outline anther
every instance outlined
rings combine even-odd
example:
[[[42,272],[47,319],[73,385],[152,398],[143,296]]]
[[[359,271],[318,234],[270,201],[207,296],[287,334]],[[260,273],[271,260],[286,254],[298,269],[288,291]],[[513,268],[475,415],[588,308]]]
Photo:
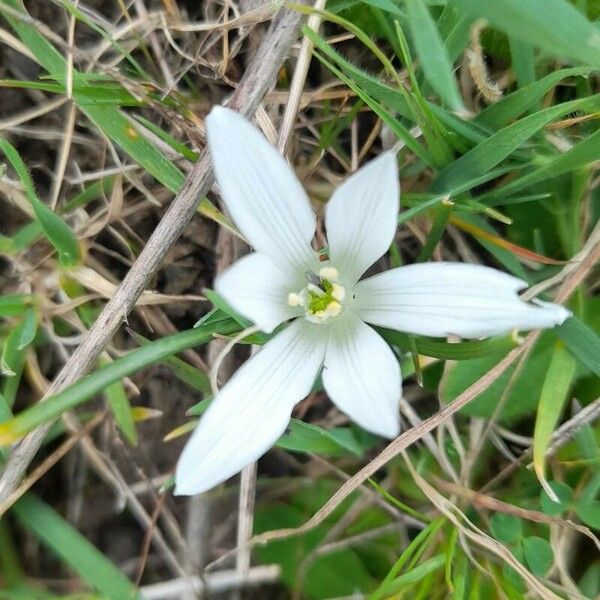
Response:
[[[320,278],[329,280],[330,281],[337,281],[339,276],[339,272],[333,267],[327,266],[329,267],[324,267],[319,270],[319,274]]]

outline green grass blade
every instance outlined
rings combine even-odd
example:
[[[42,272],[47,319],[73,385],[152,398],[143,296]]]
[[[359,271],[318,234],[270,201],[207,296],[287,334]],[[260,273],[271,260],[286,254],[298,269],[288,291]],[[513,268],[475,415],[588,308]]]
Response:
[[[574,315],[554,330],[556,334],[566,345],[569,349],[578,359],[583,364],[600,377],[600,336],[592,329]]]
[[[176,377],[194,389],[200,392],[204,395],[211,395],[212,391],[208,374],[176,356],[169,356],[164,359],[164,364],[172,370]],[[152,342],[138,333],[132,332],[135,339],[140,346],[146,346]]]
[[[457,112],[465,112],[465,108],[453,72],[453,67],[437,27],[426,5],[424,0],[407,0],[406,5],[409,24],[414,44],[425,76],[429,84],[452,109]]]
[[[518,340],[511,334],[478,340],[451,343],[432,338],[421,336],[413,336],[393,330],[381,328],[376,328],[383,338],[391,344],[397,346],[406,351],[411,350],[413,344],[419,354],[430,357],[456,361],[466,360],[508,352],[518,345]]]
[[[88,105],[80,107],[83,113],[109,137],[146,170],[171,191],[177,193],[182,186],[185,178],[182,172],[152,144],[138,132],[136,124],[125,116],[117,107],[106,105]],[[75,94],[75,102],[79,98]]]
[[[449,0],[443,10],[438,21],[438,28],[446,46],[449,58],[452,63],[458,58],[468,44],[470,35],[470,30],[473,20],[471,16],[458,8],[456,0]]]
[[[48,240],[58,252],[61,263],[65,265],[72,265],[80,262],[80,254],[77,239],[75,235],[68,225],[39,199],[28,170],[17,151],[7,140],[0,136],[0,149],[5,155],[15,170],[24,189],[26,195],[32,207],[35,216]]]
[[[511,63],[513,71],[516,77],[519,88],[525,87],[535,81],[535,60],[533,48],[529,42],[510,37],[509,42],[511,54]]]
[[[442,568],[445,564],[446,558],[445,554],[441,553],[426,560],[405,573],[401,575],[387,585],[385,591],[385,595],[395,595],[408,588],[416,584],[432,573]]]
[[[105,393],[111,412],[118,427],[130,444],[137,445],[137,433],[129,399],[121,381],[116,381],[106,387]]]
[[[539,102],[552,89],[563,80],[569,77],[588,75],[593,69],[589,67],[576,67],[557,70],[534,82],[510,94],[494,104],[490,105],[477,115],[475,122],[493,129],[497,129],[504,126],[529,110]]]
[[[558,155],[552,160],[531,172],[486,195],[486,198],[506,197],[525,188],[586,166],[600,159],[600,129],[580,141],[568,150]]]
[[[110,364],[106,365],[59,393],[50,397],[42,403],[37,404],[20,413],[9,421],[0,425],[0,445],[5,445],[21,437],[34,428],[57,418],[65,411],[73,408],[91,398],[113,383],[169,356],[182,350],[211,341],[215,333],[226,335],[238,331],[239,327],[235,321],[227,319],[215,323],[184,331],[156,341],[141,348],[134,350]]]
[[[28,21],[29,17],[22,0],[0,0],[0,13],[7,21],[36,58],[40,65],[51,74],[62,74],[66,73],[66,62],[63,56],[42,36],[36,30]],[[24,19],[19,19],[8,15],[1,11],[2,4],[22,13]]]
[[[11,294],[0,296],[0,317],[19,316],[26,312],[32,305],[34,297],[29,294]]]
[[[110,600],[135,600],[139,598],[139,594],[132,582],[94,546],[48,505],[32,494],[25,494],[12,508],[12,512],[23,526],[34,534],[37,538],[57,555],[87,583]]]
[[[536,417],[533,446],[533,461],[536,475],[548,493],[547,484],[545,478],[545,454],[554,430],[562,413],[575,374],[576,362],[574,357],[564,344],[559,341],[556,345],[543,385]]]
[[[600,105],[600,94],[590,97],[566,102],[543,110],[527,116],[495,133],[461,157],[440,173],[433,185],[433,189],[440,192],[466,181],[483,175],[513,153],[522,144],[538,132],[541,128],[566,114],[573,111]]]
[[[491,1],[471,0],[457,0],[457,4],[475,17],[486,19],[490,24],[511,36],[525,41],[545,50],[553,56],[564,56],[588,64],[600,67],[600,31],[566,0],[495,0]]]
[[[454,206],[454,202],[448,198],[444,198],[436,208],[431,228],[425,244],[424,245],[416,258],[416,262],[424,262],[430,260],[431,257],[441,239],[446,227],[449,218]]]

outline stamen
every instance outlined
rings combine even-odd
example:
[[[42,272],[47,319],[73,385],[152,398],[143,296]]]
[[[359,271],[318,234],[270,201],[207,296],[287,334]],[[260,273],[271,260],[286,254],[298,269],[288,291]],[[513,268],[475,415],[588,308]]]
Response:
[[[304,304],[303,299],[301,293],[292,292],[288,294],[287,303],[290,307],[303,306]]]
[[[345,297],[345,288],[339,284],[333,282],[332,287],[331,295],[335,300],[342,301]]]
[[[324,279],[332,281],[337,281],[339,276],[339,272],[333,267],[327,266],[329,267],[324,267],[319,270],[319,276]]]
[[[342,305],[338,302],[337,301],[333,301],[329,303],[324,312],[329,317],[334,317],[339,315],[342,309]]]

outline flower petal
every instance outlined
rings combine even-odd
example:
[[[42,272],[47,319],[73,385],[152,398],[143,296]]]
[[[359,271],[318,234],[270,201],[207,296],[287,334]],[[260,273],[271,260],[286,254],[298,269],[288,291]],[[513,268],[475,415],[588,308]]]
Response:
[[[207,135],[216,177],[224,200],[234,222],[256,250],[269,256],[275,264],[285,270],[292,267],[303,273],[316,262],[315,255],[310,246],[315,230],[315,216],[304,190],[286,161],[267,141],[255,126],[234,111],[218,106],[213,108],[206,119]]]
[[[350,310],[346,311],[331,323],[329,344],[327,349],[323,374],[323,384],[332,401],[345,413],[366,430],[390,438],[397,436],[399,432],[399,405],[401,390],[401,378],[399,364],[390,348],[378,334],[353,314]]]
[[[242,315],[256,323],[263,331],[270,333],[283,321],[301,314],[303,310],[296,307],[290,307],[287,303],[288,293],[301,289],[304,284],[301,279],[294,278],[292,274],[285,273],[275,266],[268,256],[258,253],[254,253],[244,257],[226,270],[215,282],[216,291],[223,296],[232,307]]]
[[[335,192],[327,204],[325,215],[330,262],[340,273],[346,285],[353,285],[366,270],[387,251],[394,238],[397,227],[400,193],[396,159],[394,153],[388,152],[367,164],[346,180]]]
[[[506,332],[516,328],[525,330],[552,327],[563,322],[571,313],[560,305],[539,302],[527,303],[518,298],[517,292],[528,286],[524,281],[492,268],[476,265],[438,262],[412,265],[393,269],[359,282],[355,288],[355,312],[366,322],[410,333],[439,337],[456,335],[467,338],[478,338]]]
[[[289,421],[293,406],[309,393],[323,361],[326,347],[325,328],[299,319],[265,345],[258,353],[242,366],[216,396],[187,443],[177,464],[175,493],[181,495],[192,495],[208,490],[240,471],[244,466],[257,459],[272,446],[284,431]]]

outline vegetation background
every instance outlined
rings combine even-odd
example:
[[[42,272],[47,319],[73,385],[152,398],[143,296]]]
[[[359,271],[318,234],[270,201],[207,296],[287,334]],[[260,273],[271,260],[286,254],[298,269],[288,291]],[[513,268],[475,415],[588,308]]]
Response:
[[[0,443],[0,599],[109,598],[298,598],[438,599],[598,598],[600,594],[600,427],[600,301],[598,297],[600,116],[600,4],[595,0],[325,0],[287,5],[259,0],[29,0],[0,0],[0,201],[2,208],[0,282]],[[319,386],[298,406],[288,432],[259,464],[255,485],[240,487],[237,478],[205,495],[187,499],[170,495],[172,472],[185,437],[210,400],[210,371],[228,339],[247,325],[210,291],[214,276],[245,249],[222,211],[207,169],[203,120],[211,106],[229,98],[235,107],[256,117],[268,137],[285,151],[320,214],[333,188],[364,161],[391,147],[398,151],[403,194],[397,239],[383,262],[389,265],[441,259],[489,264],[526,279],[540,296],[567,304],[575,315],[556,330],[467,342],[386,334],[403,364],[405,434],[390,444],[359,429],[333,408]],[[224,379],[265,336],[254,335],[229,353],[220,370]],[[142,250],[160,221],[159,232],[145,255]]]

